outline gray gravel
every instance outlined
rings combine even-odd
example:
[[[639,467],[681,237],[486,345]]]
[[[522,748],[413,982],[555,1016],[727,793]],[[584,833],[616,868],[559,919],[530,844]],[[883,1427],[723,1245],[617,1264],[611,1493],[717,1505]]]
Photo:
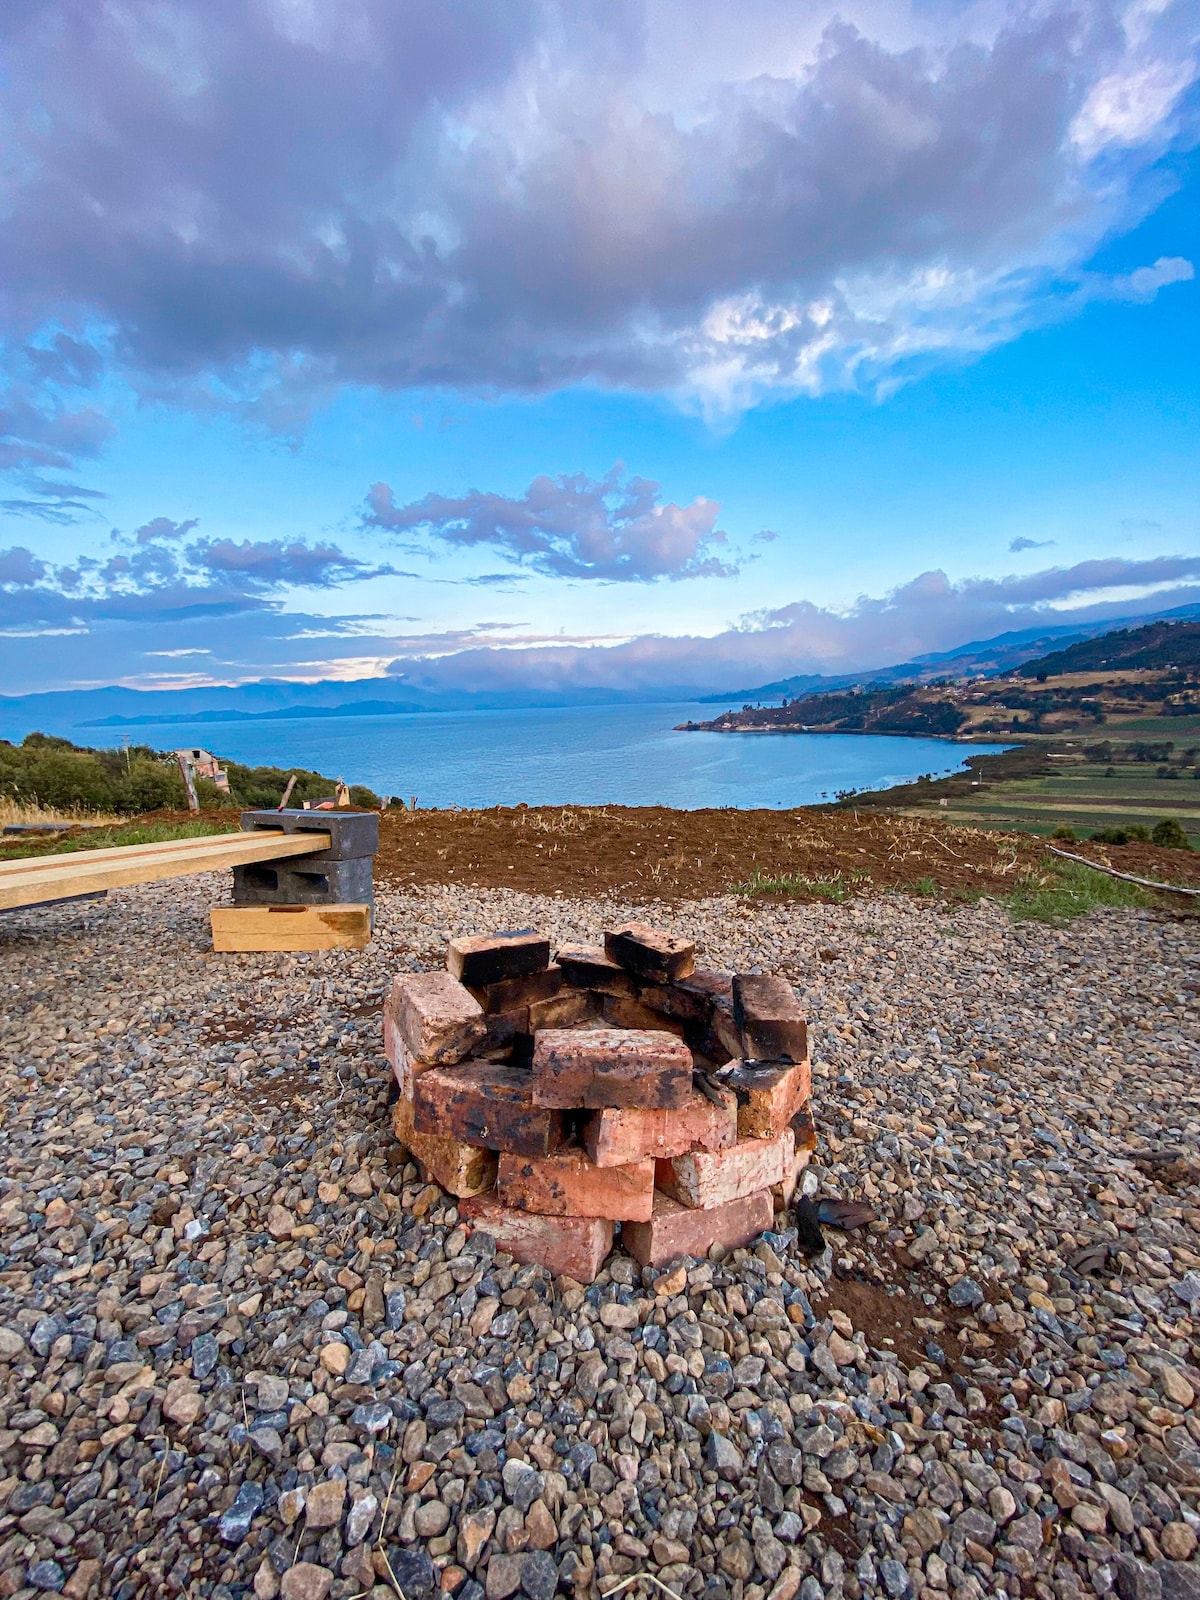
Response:
[[[994,904],[949,911],[922,899],[795,907],[718,900],[663,909],[459,889],[380,895],[372,949],[288,958],[210,955],[205,911],[225,888],[215,877],[114,893],[107,902],[0,918],[5,1006],[0,1039],[5,1154],[0,1193],[0,1596],[181,1594],[318,1600],[368,1593],[484,1600],[606,1592],[628,1574],[653,1574],[677,1595],[721,1600],[1109,1594],[1153,1600],[1199,1596],[1200,1352],[1198,925],[1148,913],[1104,912],[1063,930],[1011,925]],[[870,1200],[880,1219],[808,1262],[783,1218],[755,1250],[645,1278],[621,1252],[588,1291],[555,1286],[466,1235],[449,1200],[396,1160],[378,1018],[391,973],[439,963],[449,935],[534,924],[558,939],[588,939],[634,913],[696,938],[707,963],[790,975],[812,1016],[819,1195]]]

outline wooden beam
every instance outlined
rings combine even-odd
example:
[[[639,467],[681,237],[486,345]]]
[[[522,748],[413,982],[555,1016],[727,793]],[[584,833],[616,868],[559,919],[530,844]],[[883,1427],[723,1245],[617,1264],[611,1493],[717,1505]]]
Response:
[[[0,911],[118,887],[236,866],[308,855],[328,848],[332,840],[327,832],[292,833],[258,830],[130,847],[120,847],[0,863]]]
[[[338,948],[365,949],[371,938],[370,907],[364,904],[333,904],[320,906],[216,907],[210,913],[214,951],[221,953],[235,952],[297,952]]]

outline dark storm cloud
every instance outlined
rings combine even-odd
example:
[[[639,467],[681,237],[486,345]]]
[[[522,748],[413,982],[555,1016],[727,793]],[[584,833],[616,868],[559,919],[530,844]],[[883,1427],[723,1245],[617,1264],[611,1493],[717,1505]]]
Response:
[[[873,383],[1011,337],[1058,298],[1107,292],[1080,270],[1096,239],[1137,216],[1140,179],[1176,133],[1175,108],[1193,75],[1194,12],[1186,0],[1124,13],[1110,0],[971,8],[899,24],[889,44],[871,36],[871,10],[770,3],[755,6],[754,48],[732,9],[652,0],[601,7],[560,0],[312,0],[303,7],[280,0],[128,0],[127,4],[10,7],[4,24],[5,264],[2,313],[40,382],[96,383],[101,356],[152,393],[210,405],[276,391],[268,417],[284,425],[304,396],[346,381],[537,390],[585,381],[687,390],[721,406],[763,393]],[[1173,259],[1115,281],[1111,292],[1143,298],[1187,274]],[[54,443],[19,432],[39,464],[56,463]],[[694,43],[704,20],[709,54]]]
[[[458,498],[432,493],[409,505],[397,506],[390,486],[379,482],[370,489],[363,525],[407,538],[417,534],[453,546],[490,546],[527,568],[552,576],[620,582],[735,575],[739,568],[714,554],[714,546],[725,546],[728,536],[715,526],[720,505],[700,496],[689,507],[661,503],[661,486],[647,479],[625,476],[619,465],[600,480],[583,474],[537,477],[519,498],[475,490]]]

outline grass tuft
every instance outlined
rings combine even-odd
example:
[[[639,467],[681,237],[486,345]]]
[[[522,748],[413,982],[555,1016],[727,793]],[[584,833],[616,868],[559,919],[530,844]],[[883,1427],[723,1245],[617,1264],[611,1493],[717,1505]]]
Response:
[[[756,868],[751,877],[735,887],[734,892],[745,895],[764,895],[787,894],[842,903],[850,897],[866,876],[862,874],[845,875],[837,873],[824,877],[810,877],[800,873],[773,875]]]
[[[1140,886],[1117,879],[1075,862],[1058,861],[1047,872],[1026,877],[1018,886],[1009,900],[1010,913],[1015,920],[1034,920],[1056,924],[1104,907],[1143,908],[1153,903],[1151,894]]]

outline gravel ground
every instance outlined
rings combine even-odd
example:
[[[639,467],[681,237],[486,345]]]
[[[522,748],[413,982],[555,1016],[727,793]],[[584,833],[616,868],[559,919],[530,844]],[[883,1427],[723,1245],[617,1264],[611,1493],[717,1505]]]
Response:
[[[383,893],[371,950],[287,958],[209,955],[206,910],[225,885],[203,878],[115,893],[107,901],[0,918],[5,1003],[0,1038],[4,1159],[0,1189],[0,1594],[249,1596],[300,1600],[401,1591],[406,1600],[610,1593],[627,1576],[706,1600],[1037,1595],[1198,1596],[1200,1240],[1197,925],[1154,913],[1102,912],[1062,930],[1016,925],[988,901],[949,912],[923,899],[794,906],[717,899],[662,908],[455,888]],[[645,1278],[621,1252],[586,1292],[493,1257],[485,1236],[468,1238],[447,1198],[396,1161],[379,1030],[380,996],[393,971],[439,964],[448,935],[533,923],[557,938],[588,938],[632,912],[695,937],[708,963],[789,974],[812,1016],[820,1194],[869,1200],[880,1220],[808,1261],[783,1217],[756,1250]]]

